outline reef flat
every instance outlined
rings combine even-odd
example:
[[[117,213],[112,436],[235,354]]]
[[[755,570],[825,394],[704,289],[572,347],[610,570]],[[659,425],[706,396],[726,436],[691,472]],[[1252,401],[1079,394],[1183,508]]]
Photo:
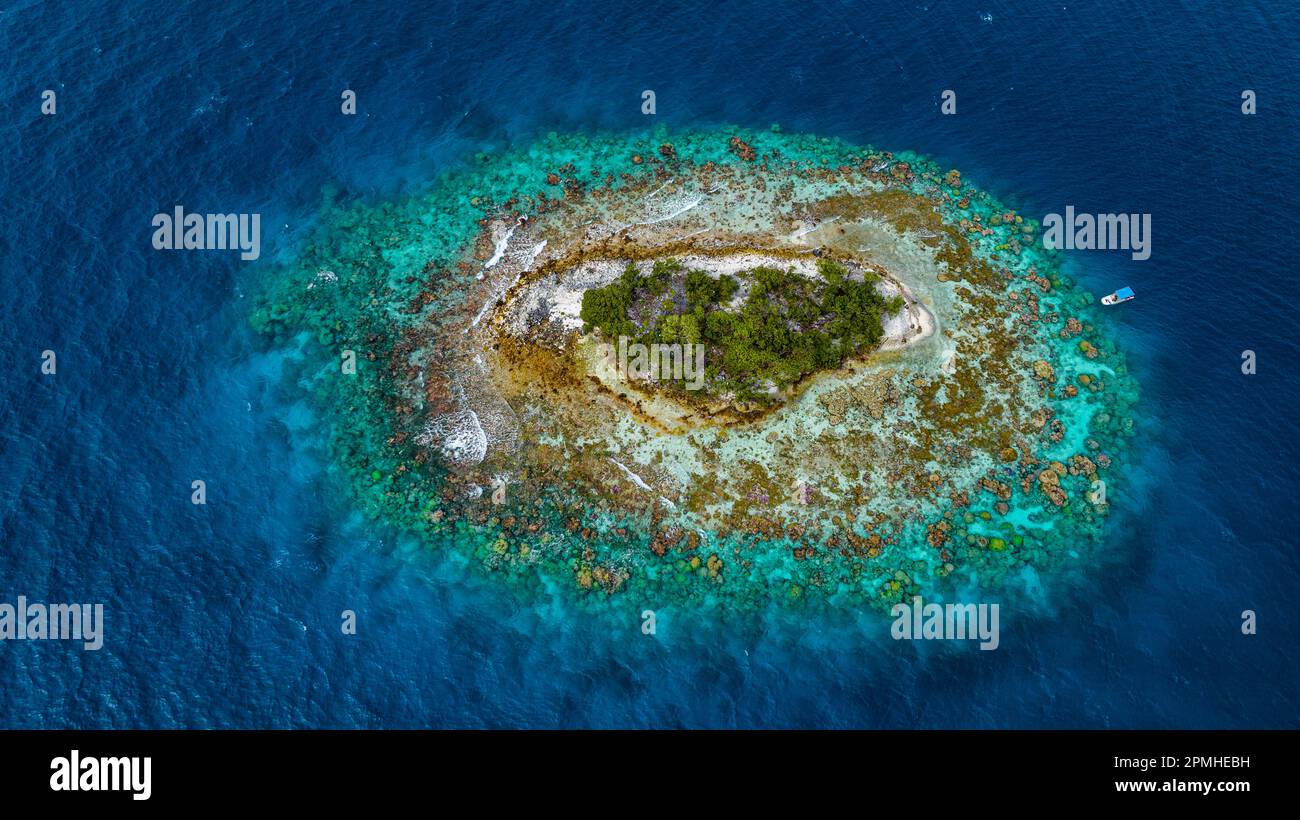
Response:
[[[315,352],[319,368],[305,383],[328,414],[331,450],[366,513],[417,535],[433,548],[458,551],[527,594],[569,598],[596,606],[690,605],[735,610],[776,605],[882,609],[917,594],[938,601],[974,588],[1007,589],[1067,565],[1087,566],[1121,476],[1137,388],[1118,349],[1094,324],[1095,300],[1059,272],[1059,256],[1042,248],[1038,225],[929,159],[773,130],[550,137],[523,151],[479,158],[421,195],[375,205],[328,203],[298,258],[271,275],[251,319],[273,344],[298,343]],[[629,376],[609,355],[627,342],[702,345],[704,374],[693,391],[664,379]]]

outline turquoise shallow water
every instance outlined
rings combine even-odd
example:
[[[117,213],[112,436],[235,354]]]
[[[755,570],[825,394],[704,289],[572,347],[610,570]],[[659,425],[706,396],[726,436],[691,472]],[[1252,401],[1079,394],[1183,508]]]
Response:
[[[0,499],[0,595],[105,602],[109,640],[99,654],[29,643],[0,645],[0,722],[7,726],[674,726],[1295,726],[1297,712],[1293,540],[1296,524],[1292,306],[1298,294],[1289,270],[1296,146],[1295,12],[1280,3],[1211,14],[1103,3],[1063,9],[990,5],[991,23],[961,8],[840,6],[782,11],[744,3],[652,15],[639,6],[404,8],[321,6],[282,14],[251,5],[154,9],[128,3],[100,12],[22,3],[0,11],[0,95],[8,117],[0,132],[4,303]],[[723,629],[678,611],[662,615],[657,639],[509,599],[456,564],[428,557],[354,517],[294,386],[298,359],[257,353],[240,304],[264,270],[223,256],[158,254],[148,247],[149,217],[173,205],[263,212],[266,256],[295,250],[327,184],[373,200],[420,188],[478,151],[524,145],[548,131],[641,130],[640,91],[659,92],[659,120],[680,129],[717,122],[805,131],[931,154],[1025,212],[1077,207],[1152,212],[1156,235],[1150,262],[1105,253],[1071,255],[1066,270],[1098,294],[1129,283],[1140,298],[1112,318],[1144,389],[1139,501],[1113,523],[1110,560],[1086,600],[1041,591],[1041,615],[1006,616],[998,652],[952,652],[870,640],[871,625],[830,630],[794,617]],[[340,122],[338,88],[359,88],[362,115]],[[46,346],[60,350],[58,381],[41,379],[35,363]],[[937,89],[959,89],[959,117],[937,117]],[[208,477],[211,502],[202,510],[187,502],[193,477]],[[356,609],[362,627],[353,641],[339,640],[341,609]],[[1260,613],[1260,635],[1243,639],[1236,626],[1243,608]],[[38,91],[59,90],[60,115],[39,117]],[[1260,91],[1260,115],[1236,112],[1241,87]],[[1260,353],[1260,374],[1243,379],[1237,365],[1243,348]]]

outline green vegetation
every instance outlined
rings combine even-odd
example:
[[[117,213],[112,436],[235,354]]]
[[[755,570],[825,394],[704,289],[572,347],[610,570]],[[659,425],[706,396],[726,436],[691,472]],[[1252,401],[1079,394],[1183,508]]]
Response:
[[[815,371],[837,367],[848,357],[876,346],[883,335],[882,316],[903,309],[901,296],[886,301],[876,289],[878,278],[870,274],[855,279],[844,265],[828,259],[818,259],[819,278],[808,278],[789,269],[758,267],[735,276],[714,277],[700,270],[685,270],[676,259],[657,260],[645,276],[630,262],[619,278],[605,287],[585,291],[581,311],[585,333],[596,327],[611,342],[621,336],[643,343],[704,343],[706,347],[706,390],[712,394],[731,393],[744,400],[767,400],[770,388],[784,389]],[[742,303],[732,304],[744,284],[749,289]]]
[[[643,286],[644,280],[633,263],[629,263],[620,278],[602,288],[590,289],[584,292],[580,314],[584,324],[584,333],[591,327],[598,327],[609,338],[636,335],[636,329],[628,319],[627,315],[636,291]]]

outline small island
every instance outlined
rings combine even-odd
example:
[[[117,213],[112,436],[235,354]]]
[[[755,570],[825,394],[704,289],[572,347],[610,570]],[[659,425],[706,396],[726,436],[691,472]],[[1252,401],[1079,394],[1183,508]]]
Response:
[[[637,607],[646,601],[740,612],[774,604],[850,612],[977,587],[1000,590],[1085,562],[1102,541],[1109,502],[1122,486],[1137,387],[1088,294],[1061,273],[1058,254],[1042,246],[1039,224],[924,157],[775,131],[694,132],[653,139],[557,134],[517,155],[483,156],[424,195],[377,206],[343,203],[326,210],[318,235],[260,298],[252,321],[268,336],[322,357],[312,388],[329,421],[330,447],[363,509],[440,550],[453,550],[529,595],[561,596],[583,607]],[[357,353],[355,374],[337,372],[342,350]]]
[[[598,331],[603,340],[631,340],[644,346],[697,345],[705,365],[702,384],[689,386],[680,379],[662,378],[655,380],[680,395],[699,388],[699,398],[771,405],[811,374],[839,367],[846,359],[874,349],[884,336],[883,316],[902,312],[906,302],[901,295],[886,296],[881,277],[869,271],[854,270],[829,258],[816,259],[814,276],[796,271],[795,267],[760,266],[731,273],[712,274],[699,268],[687,268],[675,259],[657,260],[645,274],[631,261],[615,282],[583,292],[581,314],[584,332]]]

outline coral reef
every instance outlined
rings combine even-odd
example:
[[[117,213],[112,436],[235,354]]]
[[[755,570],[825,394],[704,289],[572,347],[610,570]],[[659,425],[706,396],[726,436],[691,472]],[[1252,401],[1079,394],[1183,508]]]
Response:
[[[1060,273],[1058,257],[1039,243],[1039,225],[924,157],[775,132],[705,131],[641,137],[554,135],[523,152],[477,159],[421,196],[378,205],[329,203],[297,260],[272,276],[251,318],[274,345],[299,340],[323,363],[309,386],[329,414],[332,451],[366,512],[422,537],[431,547],[461,551],[528,594],[565,596],[595,606],[679,603],[738,610],[770,605],[881,609],[918,593],[929,599],[973,587],[997,588],[1086,558],[1104,534],[1107,488],[1121,481],[1137,390],[1120,353],[1093,321],[1094,300]],[[607,343],[620,335],[646,342],[706,342],[708,389],[692,392],[632,378],[609,364]],[[356,373],[339,372],[342,350],[357,352]]]

